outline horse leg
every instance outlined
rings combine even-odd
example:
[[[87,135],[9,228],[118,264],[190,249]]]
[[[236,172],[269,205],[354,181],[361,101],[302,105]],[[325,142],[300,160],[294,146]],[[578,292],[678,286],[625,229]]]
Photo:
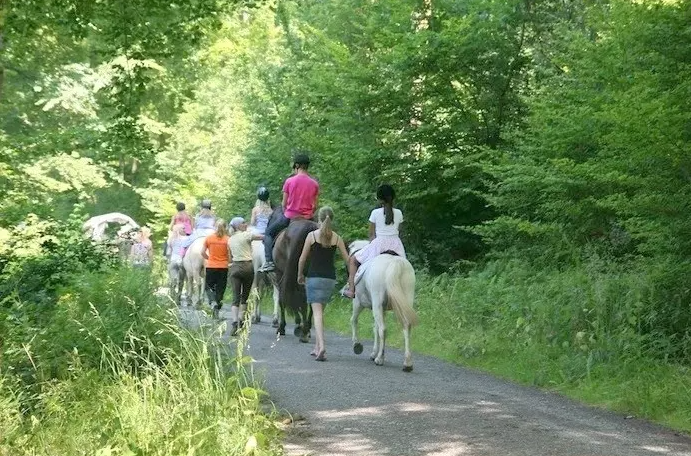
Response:
[[[413,370],[412,355],[410,349],[410,337],[411,325],[408,323],[403,324],[404,346],[405,351],[404,353],[404,357],[403,372],[410,372]]]
[[[358,300],[354,298],[353,303],[353,309],[352,316],[350,322],[351,322],[352,336],[353,350],[355,354],[361,354],[363,350],[363,345],[359,342],[358,333],[358,321],[362,308],[359,304]]]
[[[385,324],[384,311],[383,307],[384,303],[380,300],[373,299],[373,305],[372,309],[375,322],[375,349],[373,350],[372,357],[376,365],[382,366],[384,363],[385,331],[386,331]]]
[[[285,329],[286,325],[285,316],[285,307],[282,305],[280,305],[279,320],[278,328],[277,330],[277,334],[281,335],[285,335]]]
[[[302,315],[302,320],[301,331],[300,342],[305,343],[309,343],[310,339],[311,322],[313,314],[312,310],[311,305],[308,305],[307,308],[300,311]]]
[[[279,290],[277,286],[273,284],[273,295],[274,307],[272,325],[274,327],[278,327],[279,321],[278,319],[280,310],[279,299]]]

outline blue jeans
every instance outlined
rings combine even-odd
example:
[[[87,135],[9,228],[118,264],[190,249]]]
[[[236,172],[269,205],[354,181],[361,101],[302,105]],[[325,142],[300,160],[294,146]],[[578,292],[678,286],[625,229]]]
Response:
[[[290,221],[281,211],[271,220],[268,226],[267,226],[263,241],[265,250],[265,258],[267,262],[273,262],[273,247],[275,242],[275,238],[281,231],[289,226]]]

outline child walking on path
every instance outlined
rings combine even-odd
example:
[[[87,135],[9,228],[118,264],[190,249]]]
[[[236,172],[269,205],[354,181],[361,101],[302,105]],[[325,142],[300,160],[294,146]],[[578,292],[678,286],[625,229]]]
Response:
[[[317,361],[326,361],[326,352],[324,336],[323,310],[332,297],[336,283],[335,254],[338,249],[344,261],[348,263],[348,253],[342,238],[332,230],[334,215],[333,210],[329,207],[322,207],[318,213],[319,229],[309,234],[305,242],[298,264],[298,283],[306,285],[307,302],[312,306],[316,338],[316,342],[311,355],[315,356]],[[304,273],[305,263],[309,260],[306,278]]]

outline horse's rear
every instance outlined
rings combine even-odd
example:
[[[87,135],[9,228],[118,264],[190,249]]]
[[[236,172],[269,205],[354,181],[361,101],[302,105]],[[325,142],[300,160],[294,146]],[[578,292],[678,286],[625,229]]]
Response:
[[[407,372],[412,371],[413,367],[410,346],[410,333],[412,326],[416,325],[418,321],[414,306],[415,284],[415,272],[409,261],[401,257],[387,254],[383,254],[374,258],[366,265],[366,269],[356,287],[356,292],[353,304],[353,314],[351,321],[354,351],[358,354],[362,352],[362,345],[358,342],[357,331],[357,322],[359,314],[363,307],[368,307],[372,309],[375,322],[374,339],[374,345],[371,359],[378,365],[383,365],[386,328],[384,314],[385,310],[389,309],[393,310],[402,328],[404,336],[405,354],[403,370]]]
[[[203,253],[204,247],[204,238],[200,237],[191,244],[184,255],[182,264],[185,272],[187,285],[187,295],[190,302],[195,305],[200,305],[202,301],[205,274]]]
[[[311,317],[306,300],[305,288],[297,283],[297,273],[299,260],[307,235],[318,228],[317,224],[310,220],[299,219],[291,221],[289,226],[277,237],[273,252],[276,266],[276,282],[279,288],[279,299],[281,310],[278,334],[285,334],[285,307],[295,314],[301,316],[302,329],[300,338],[301,342],[308,342],[311,322]]]

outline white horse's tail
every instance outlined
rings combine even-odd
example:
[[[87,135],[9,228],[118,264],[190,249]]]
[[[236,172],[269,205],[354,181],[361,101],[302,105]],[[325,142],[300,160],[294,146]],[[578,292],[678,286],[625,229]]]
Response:
[[[408,261],[399,257],[395,257],[385,272],[385,284],[388,303],[392,308],[398,319],[401,325],[409,324],[414,327],[418,322],[417,314],[413,308],[415,281],[415,276],[414,271]]]

